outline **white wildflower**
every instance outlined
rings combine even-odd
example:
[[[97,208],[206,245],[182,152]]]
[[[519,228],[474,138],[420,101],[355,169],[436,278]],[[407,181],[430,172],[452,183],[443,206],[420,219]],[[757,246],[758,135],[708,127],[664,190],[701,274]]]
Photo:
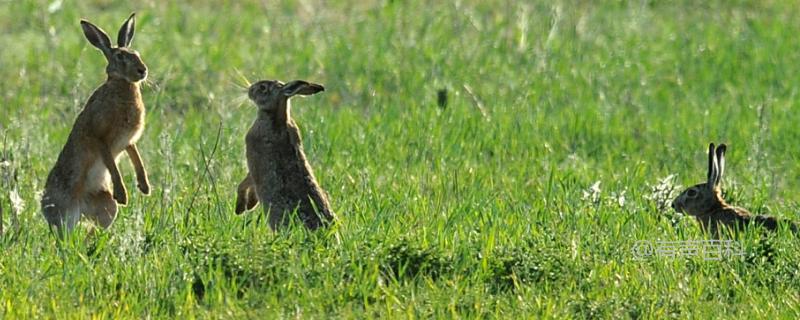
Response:
[[[25,206],[24,200],[21,198],[17,190],[16,189],[9,191],[9,199],[11,203],[14,213],[18,215],[24,210]]]
[[[583,191],[582,198],[583,201],[588,201],[592,203],[592,204],[596,204],[598,203],[600,199],[601,189],[600,187],[601,181],[598,180],[588,188],[587,189]]]
[[[676,184],[675,183],[676,174],[671,174],[661,179],[654,185],[650,185],[650,193],[644,196],[645,198],[654,202],[659,210],[667,209],[676,195],[681,186]]]
[[[52,14],[58,11],[62,8],[63,2],[62,0],[56,0],[49,4],[47,11]]]
[[[609,198],[609,200],[613,203],[617,205],[621,208],[625,206],[626,200],[625,193],[626,195],[627,190],[624,190],[620,192],[612,192]]]

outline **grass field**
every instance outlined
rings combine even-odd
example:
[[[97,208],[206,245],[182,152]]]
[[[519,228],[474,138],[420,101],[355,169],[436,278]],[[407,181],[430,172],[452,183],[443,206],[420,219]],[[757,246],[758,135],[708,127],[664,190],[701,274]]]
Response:
[[[0,263],[0,318],[261,318],[430,318],[709,318],[800,318],[800,239],[785,231],[765,238],[753,229],[739,239],[745,255],[715,262],[696,257],[636,259],[631,250],[637,240],[668,241],[700,240],[704,236],[693,219],[672,212],[667,203],[682,188],[705,179],[705,149],[710,141],[729,143],[724,189],[730,202],[757,212],[800,221],[800,115],[797,111],[800,65],[800,8],[790,1],[390,1],[147,1],[129,5],[114,1],[0,1],[0,164],[0,202],[3,208]],[[133,171],[125,155],[119,163],[131,198],[111,229],[88,237],[88,226],[79,228],[59,249],[39,211],[39,193],[74,120],[92,90],[105,80],[103,55],[85,41],[78,22],[85,17],[113,35],[131,11],[139,13],[133,45],[151,69],[142,91],[148,111],[146,131],[138,144],[155,190],[148,198],[136,192]],[[334,229],[312,233],[297,227],[275,234],[258,218],[261,208],[244,216],[233,215],[236,186],[245,173],[244,136],[256,113],[242,86],[259,79],[303,79],[325,84],[325,93],[294,101],[293,115],[302,131],[307,154],[341,221]],[[437,107],[438,90],[449,92],[446,108]]]

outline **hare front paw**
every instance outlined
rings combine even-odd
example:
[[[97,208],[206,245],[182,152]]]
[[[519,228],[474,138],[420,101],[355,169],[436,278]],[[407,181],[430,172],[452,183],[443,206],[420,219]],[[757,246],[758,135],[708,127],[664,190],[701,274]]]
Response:
[[[123,188],[115,188],[114,194],[114,198],[117,203],[121,205],[126,205],[128,201],[127,194],[126,190]]]
[[[145,181],[145,182],[136,183],[138,188],[143,194],[148,195],[150,194],[150,187],[149,183]]]

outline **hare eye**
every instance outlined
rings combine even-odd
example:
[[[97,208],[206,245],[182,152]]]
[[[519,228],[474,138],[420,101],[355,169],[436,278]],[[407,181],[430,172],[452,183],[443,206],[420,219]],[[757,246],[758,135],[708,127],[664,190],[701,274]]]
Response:
[[[687,194],[690,197],[696,197],[698,193],[697,190],[693,189],[690,189]]]

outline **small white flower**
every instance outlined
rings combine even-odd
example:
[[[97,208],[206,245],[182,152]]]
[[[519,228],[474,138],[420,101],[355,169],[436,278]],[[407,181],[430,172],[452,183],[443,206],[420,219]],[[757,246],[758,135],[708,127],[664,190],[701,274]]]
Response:
[[[47,11],[52,14],[58,11],[62,8],[63,2],[62,0],[56,0],[49,4]]]
[[[610,199],[612,202],[616,204],[620,207],[624,207],[626,202],[625,193],[626,195],[627,190],[622,190],[624,191],[618,192],[620,193],[614,192],[611,194]]]
[[[599,201],[601,192],[601,188],[600,187],[601,181],[598,180],[588,188],[587,189],[583,191],[582,198],[583,201],[589,201],[593,204],[595,204]]]
[[[662,210],[668,208],[672,200],[676,195],[681,186],[675,184],[675,174],[671,174],[661,179],[654,185],[650,185],[650,193],[644,198],[655,202],[658,208]]]
[[[25,206],[24,200],[21,198],[16,189],[9,191],[9,199],[11,202],[12,208],[14,212],[14,213],[19,214],[24,210]]]

